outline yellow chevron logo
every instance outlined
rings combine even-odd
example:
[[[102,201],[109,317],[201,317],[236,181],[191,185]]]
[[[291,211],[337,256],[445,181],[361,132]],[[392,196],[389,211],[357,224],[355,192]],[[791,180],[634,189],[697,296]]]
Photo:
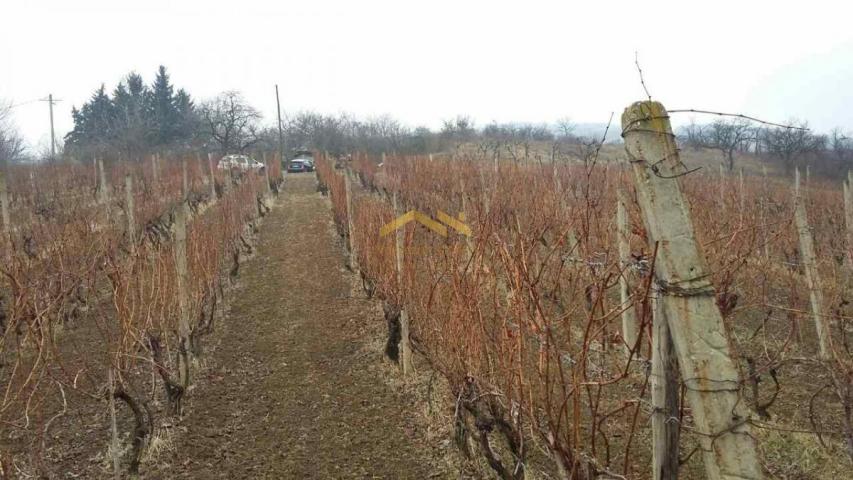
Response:
[[[393,220],[380,228],[380,236],[385,236],[411,222],[416,221],[434,232],[444,237],[448,235],[448,225],[462,235],[469,236],[472,234],[470,227],[464,223],[465,218],[464,213],[460,213],[459,217],[455,218],[441,211],[438,212],[438,221],[416,210],[411,210]]]

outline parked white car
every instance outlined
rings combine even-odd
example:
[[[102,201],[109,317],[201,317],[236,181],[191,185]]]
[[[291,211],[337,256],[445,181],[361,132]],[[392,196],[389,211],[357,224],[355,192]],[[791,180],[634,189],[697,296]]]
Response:
[[[245,155],[226,155],[218,162],[218,169],[223,170],[232,170],[234,169],[244,171],[252,170],[257,171],[263,171],[265,167],[264,164]]]

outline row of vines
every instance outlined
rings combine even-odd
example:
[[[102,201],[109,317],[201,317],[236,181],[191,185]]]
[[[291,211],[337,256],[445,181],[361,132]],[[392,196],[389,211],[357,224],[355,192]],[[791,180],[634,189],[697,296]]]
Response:
[[[174,417],[179,414],[202,355],[202,338],[213,331],[226,288],[239,272],[241,257],[251,252],[251,239],[260,217],[268,211],[268,193],[278,188],[281,172],[278,162],[270,163],[267,175],[215,169],[215,159],[190,156],[170,158],[155,156],[140,162],[98,160],[90,164],[8,166],[3,179],[7,190],[3,197],[4,221],[0,257],[0,478],[55,477],[58,468],[89,475],[137,473],[154,452],[155,441]],[[101,464],[89,465],[81,452],[93,444],[105,452]]]
[[[331,195],[335,224],[353,252],[365,292],[382,300],[389,327],[388,356],[398,359],[397,345],[405,342],[449,382],[457,443],[467,457],[483,459],[500,479],[519,479],[535,471],[558,478],[651,478],[652,446],[650,384],[656,247],[649,240],[628,163],[601,163],[593,156],[585,162],[557,164],[503,163],[475,156],[429,157],[354,154],[341,159],[321,158],[316,165],[322,189]],[[740,375],[738,401],[750,414],[738,421],[756,439],[764,473],[777,478],[842,478],[853,460],[853,365],[849,227],[845,223],[841,181],[813,180],[800,188],[816,249],[824,320],[830,327],[831,353],[821,355],[794,215],[793,179],[743,173],[722,178],[716,173],[690,170],[675,180],[689,200],[698,241],[710,267],[715,301],[725,323],[725,334]],[[677,468],[685,478],[705,478],[702,462],[703,439],[685,395],[686,379],[679,379],[678,412],[666,421],[678,425]],[[414,221],[403,227],[400,275],[394,234],[380,235],[380,228],[411,209],[437,219],[455,217],[473,231],[469,237],[446,221],[446,237]],[[400,311],[407,313],[409,338],[400,339]],[[620,197],[625,207],[625,222],[616,222]],[[620,238],[630,249],[620,255]],[[627,286],[627,295],[620,295],[620,280]]]

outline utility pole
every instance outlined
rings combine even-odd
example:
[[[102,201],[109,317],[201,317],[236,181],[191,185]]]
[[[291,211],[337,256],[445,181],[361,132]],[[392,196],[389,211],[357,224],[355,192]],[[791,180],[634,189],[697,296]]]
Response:
[[[50,143],[51,149],[51,156],[50,158],[52,162],[56,160],[56,146],[54,128],[54,122],[53,105],[61,100],[52,98],[54,97],[50,93],[47,99],[41,99],[41,101],[46,101],[49,103],[50,121],[50,131],[51,139]]]
[[[282,127],[281,114],[278,84],[275,85],[278,119],[279,145],[279,160],[282,166],[285,161],[284,157],[283,134]]]

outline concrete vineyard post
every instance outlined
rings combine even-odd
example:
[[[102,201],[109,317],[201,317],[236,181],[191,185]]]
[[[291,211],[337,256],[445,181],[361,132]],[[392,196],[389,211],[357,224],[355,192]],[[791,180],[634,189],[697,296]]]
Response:
[[[725,198],[725,178],[726,180],[725,171],[723,164],[720,164],[719,168],[720,172],[720,209],[724,212],[726,207]]]
[[[98,202],[101,204],[106,204],[109,200],[109,196],[107,188],[107,184],[105,171],[102,159],[98,158],[97,163],[99,175],[99,189]]]
[[[183,199],[186,200],[189,196],[189,184],[188,169],[187,162],[184,156],[181,161],[182,169],[182,187]]]
[[[159,182],[159,161],[158,154],[152,154],[151,158],[152,168],[152,177],[155,184]]]
[[[746,197],[744,179],[744,174],[742,166],[739,171],[739,186],[740,212],[740,216],[741,224],[744,220],[746,207]]]
[[[2,217],[2,228],[3,240],[0,245],[9,257],[11,254],[11,235],[12,231],[9,204],[9,197],[4,168],[0,167],[0,217]]]
[[[405,229],[401,227],[396,229],[395,234],[395,256],[396,276],[399,294],[400,318],[399,316],[401,338],[400,342],[401,362],[402,369],[404,376],[408,375],[413,371],[412,364],[412,352],[410,342],[410,329],[407,312],[403,306],[404,278],[404,265]],[[392,194],[392,201],[395,218],[403,214],[398,202],[398,195],[396,191]]]
[[[655,275],[659,291],[660,308],[669,328],[685,388],[687,402],[693,413],[695,428],[702,447],[706,476],[708,480],[762,479],[763,475],[754,437],[750,433],[749,412],[739,393],[741,383],[739,373],[731,354],[721,313],[715,302],[715,291],[709,280],[710,270],[697,245],[689,206],[681,191],[678,176],[686,172],[681,162],[666,110],[659,102],[641,101],[628,106],[621,117],[627,157],[634,172],[639,201],[651,243],[658,245]]]
[[[196,161],[197,171],[200,176],[198,179],[202,184],[203,182],[203,176],[204,178],[202,162],[202,157],[200,152],[196,152]]]
[[[186,388],[190,381],[190,327],[188,291],[187,252],[186,248],[187,238],[187,218],[188,214],[185,202],[182,202],[177,209],[175,221],[175,254],[177,281],[177,291],[179,303],[179,322],[178,329],[180,345],[179,350],[179,357],[180,361],[178,365],[181,385]]]
[[[831,355],[831,344],[829,318],[823,313],[824,301],[820,274],[817,267],[817,259],[814,247],[814,241],[809,226],[803,199],[801,195],[799,170],[795,169],[795,222],[798,233],[802,261],[809,293],[810,301],[819,344],[819,354],[821,359],[828,359]]]
[[[853,255],[853,170],[848,170],[847,180],[843,184],[843,194],[846,234],[846,247],[845,264],[849,272],[853,272],[853,258],[850,257]]]
[[[622,319],[622,331],[626,354],[628,357],[637,343],[638,333],[636,318],[628,277],[629,265],[631,254],[628,240],[629,228],[624,196],[621,188],[617,192],[617,210],[616,214],[617,232],[619,256],[622,270],[619,280],[620,294],[620,299],[623,310],[621,315]]]
[[[120,440],[118,432],[115,399],[115,381],[113,368],[111,366],[108,371],[108,400],[110,416],[110,423],[111,439],[109,451],[112,462],[113,471],[113,475],[116,480],[120,480],[122,475],[121,468],[121,463]]]
[[[269,170],[270,166],[267,156],[267,152],[263,152],[262,156],[263,160],[264,167],[265,187],[265,192],[267,196],[271,195],[272,191],[271,187]]]
[[[467,206],[467,195],[463,178],[460,176],[459,182],[461,194],[461,214],[460,219],[464,222],[469,222]],[[473,252],[474,251],[472,235],[465,235],[466,249],[466,264],[473,262]]]
[[[760,207],[762,231],[764,247],[764,257],[769,260],[770,256],[770,250],[768,230],[766,215],[767,208],[768,186],[767,166],[762,166],[764,181],[763,187],[764,191],[760,201],[761,202]]]
[[[125,179],[126,206],[127,210],[126,214],[127,216],[127,226],[128,238],[132,248],[135,248],[136,238],[136,231],[134,207],[133,186],[133,179],[131,174],[126,174]]]
[[[678,478],[679,458],[679,438],[678,373],[671,335],[661,299],[662,292],[657,291],[653,300],[652,346],[650,384],[651,389],[652,411],[651,419],[653,444],[652,459],[654,480],[674,480]]]

